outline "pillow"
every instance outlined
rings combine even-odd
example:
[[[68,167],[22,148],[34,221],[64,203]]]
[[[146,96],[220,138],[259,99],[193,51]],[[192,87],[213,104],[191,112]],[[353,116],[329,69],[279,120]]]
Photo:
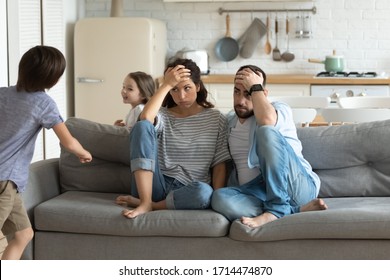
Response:
[[[63,192],[71,190],[101,192],[130,193],[130,187],[131,179],[129,152],[129,130],[124,127],[98,123],[80,118],[69,118],[65,123],[71,133],[81,144],[86,149],[92,154],[93,158],[92,162],[83,164],[79,162],[78,158],[74,155],[61,147],[61,152],[59,164],[60,176],[60,183]]]
[[[312,166],[314,171],[318,174],[321,180],[320,197],[327,197],[352,196],[390,196],[390,149],[388,148],[390,136],[390,120],[335,126],[298,128],[298,136],[302,143],[304,156]]]

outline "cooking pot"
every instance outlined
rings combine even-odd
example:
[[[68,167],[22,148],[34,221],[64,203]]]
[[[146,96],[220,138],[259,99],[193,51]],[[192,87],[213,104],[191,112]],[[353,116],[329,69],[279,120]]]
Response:
[[[342,72],[344,69],[344,57],[340,55],[336,55],[336,51],[334,49],[333,54],[333,55],[326,56],[325,60],[324,61],[317,59],[309,59],[308,61],[312,63],[320,63],[325,64],[325,71],[330,72]]]

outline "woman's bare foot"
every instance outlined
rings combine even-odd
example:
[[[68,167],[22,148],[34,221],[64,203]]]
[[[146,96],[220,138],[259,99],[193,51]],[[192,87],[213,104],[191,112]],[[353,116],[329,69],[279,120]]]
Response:
[[[133,209],[124,209],[122,212],[123,216],[124,216],[131,219],[136,217],[142,214],[144,214],[153,210],[152,208],[152,204],[146,203],[142,203],[144,204],[140,204],[137,208]]]
[[[128,206],[132,207],[136,207],[140,205],[140,201],[139,199],[134,197],[130,195],[121,195],[116,198],[115,203],[125,207]]]
[[[264,213],[258,216],[251,218],[247,217],[243,217],[241,218],[241,222],[245,225],[250,226],[248,227],[254,228],[259,227],[265,224],[273,221],[279,218],[276,217],[276,216],[268,212],[264,212]]]
[[[321,199],[319,198],[315,198],[317,199],[314,199],[308,203],[300,207],[300,212],[315,211],[322,210],[326,210],[328,207],[325,202]]]

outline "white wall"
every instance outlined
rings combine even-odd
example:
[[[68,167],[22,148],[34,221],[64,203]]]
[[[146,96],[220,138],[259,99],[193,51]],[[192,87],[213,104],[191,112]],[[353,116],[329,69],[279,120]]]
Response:
[[[265,36],[260,42],[253,56],[249,59],[238,58],[228,63],[218,61],[214,54],[214,47],[217,41],[225,35],[225,14],[219,16],[217,8],[232,9],[280,9],[311,8],[313,3],[264,3],[259,2],[223,3],[165,3],[161,0],[124,0],[124,16],[142,16],[156,18],[166,21],[168,29],[169,52],[172,54],[184,47],[205,49],[209,52],[211,73],[234,73],[237,68],[244,64],[257,64],[269,73],[310,73],[314,74],[325,69],[322,64],[307,63],[308,58],[318,58],[323,59],[335,49],[346,58],[346,71],[365,71],[390,72],[390,1],[386,0],[317,0],[313,2],[317,9],[317,14],[312,16],[313,39],[297,39],[291,36],[290,43],[290,50],[295,54],[296,59],[289,63],[272,61],[272,56],[264,53]],[[237,39],[251,23],[253,17],[258,17],[265,22],[266,13],[230,13],[232,36]],[[86,17],[105,17],[110,15],[110,0],[86,0]],[[286,48],[284,25],[280,23],[281,27],[278,47],[283,53]],[[294,25],[294,18],[299,14],[291,11],[288,15]],[[278,18],[285,19],[286,13],[279,13]],[[270,42],[275,46],[275,38],[273,33]],[[274,19],[276,14],[271,12],[270,16]]]
[[[7,19],[6,12],[7,8],[6,4],[6,0],[0,0],[0,63],[0,87],[3,86],[8,86],[8,61],[7,32]]]

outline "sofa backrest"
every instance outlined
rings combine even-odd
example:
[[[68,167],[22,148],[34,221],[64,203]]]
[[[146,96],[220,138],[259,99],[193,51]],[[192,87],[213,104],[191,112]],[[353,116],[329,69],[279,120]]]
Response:
[[[129,154],[129,131],[124,127],[98,123],[78,118],[69,118],[66,122],[67,127],[73,136],[92,154],[93,158],[92,163],[81,164],[76,156],[70,153],[61,146],[61,152],[59,164],[60,176],[60,182],[62,191],[76,190],[100,192],[125,193],[130,193],[131,178]]]
[[[311,127],[298,129],[298,137],[302,141],[304,157],[309,161],[312,166],[314,171],[320,176],[321,182],[320,197],[366,196],[390,196],[390,120],[334,126]]]
[[[320,197],[367,196],[390,196],[390,120],[383,121],[335,126],[310,127],[298,128],[298,136],[302,142],[304,156],[310,163],[321,179]],[[60,180],[62,191],[75,190],[103,192],[130,193],[131,178],[129,152],[129,132],[126,128],[103,124],[77,118],[71,118],[66,121],[67,126],[72,134],[93,156],[93,162],[86,164],[81,164],[75,156],[62,148],[61,152],[60,165]]]

